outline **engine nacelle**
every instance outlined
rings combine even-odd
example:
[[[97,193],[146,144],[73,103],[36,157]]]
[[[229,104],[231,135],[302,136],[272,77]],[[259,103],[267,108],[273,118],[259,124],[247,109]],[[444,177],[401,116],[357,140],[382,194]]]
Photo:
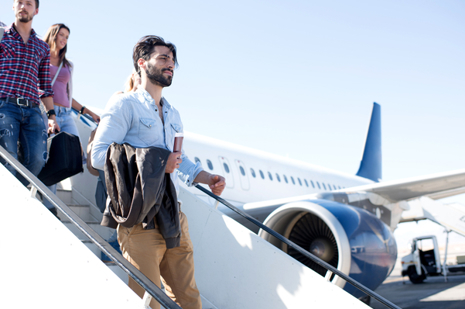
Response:
[[[372,290],[376,289],[392,271],[397,257],[397,247],[394,237],[387,225],[366,210],[327,200],[312,200],[289,203],[278,208],[270,214],[264,222],[264,224],[343,272]],[[261,229],[258,234],[263,238],[323,276],[327,273],[325,269]],[[363,293],[337,276],[334,276],[331,281],[356,297],[364,297]]]

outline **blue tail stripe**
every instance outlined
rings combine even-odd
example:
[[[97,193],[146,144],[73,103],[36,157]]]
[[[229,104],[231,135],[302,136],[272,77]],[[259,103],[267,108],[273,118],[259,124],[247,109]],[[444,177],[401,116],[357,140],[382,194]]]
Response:
[[[382,179],[382,163],[381,130],[381,109],[380,105],[375,102],[373,105],[373,109],[370,123],[366,140],[365,147],[362,159],[357,175],[358,176],[362,177],[378,182]]]

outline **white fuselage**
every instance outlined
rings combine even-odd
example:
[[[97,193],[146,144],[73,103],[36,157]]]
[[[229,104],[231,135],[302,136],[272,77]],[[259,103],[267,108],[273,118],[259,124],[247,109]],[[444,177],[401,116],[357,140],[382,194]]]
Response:
[[[240,204],[278,199],[315,193],[334,191],[344,188],[373,183],[373,181],[360,177],[346,174],[295,160],[234,144],[188,132],[185,132],[184,143],[184,150],[191,161],[199,160],[206,171],[224,176],[228,185],[222,195],[224,199]],[[199,190],[191,189],[192,193],[199,194]]]

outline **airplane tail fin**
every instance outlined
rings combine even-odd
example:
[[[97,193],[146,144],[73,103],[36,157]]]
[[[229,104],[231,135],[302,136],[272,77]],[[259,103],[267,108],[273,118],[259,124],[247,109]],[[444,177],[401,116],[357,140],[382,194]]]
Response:
[[[362,177],[378,182],[382,179],[382,163],[381,140],[381,109],[380,105],[375,102],[373,105],[371,119],[367,135],[363,156],[360,165],[359,169],[356,175]]]

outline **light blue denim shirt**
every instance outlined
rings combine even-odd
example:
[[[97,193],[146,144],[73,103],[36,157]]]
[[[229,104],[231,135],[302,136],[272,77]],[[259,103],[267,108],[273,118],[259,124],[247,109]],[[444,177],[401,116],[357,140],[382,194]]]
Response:
[[[109,101],[101,118],[94,140],[92,150],[92,164],[94,168],[103,170],[104,168],[106,154],[108,147],[114,142],[120,144],[127,143],[136,148],[157,147],[173,151],[175,133],[184,131],[180,116],[178,111],[168,103],[166,99],[162,98],[162,108],[164,121],[164,125],[159,116],[158,108],[150,94],[143,89],[139,88],[136,92],[113,96]],[[189,186],[191,186],[196,176],[203,170],[200,163],[194,164],[185,154],[183,148],[181,157],[182,162],[177,170],[171,174],[171,178],[177,189],[177,174]]]

